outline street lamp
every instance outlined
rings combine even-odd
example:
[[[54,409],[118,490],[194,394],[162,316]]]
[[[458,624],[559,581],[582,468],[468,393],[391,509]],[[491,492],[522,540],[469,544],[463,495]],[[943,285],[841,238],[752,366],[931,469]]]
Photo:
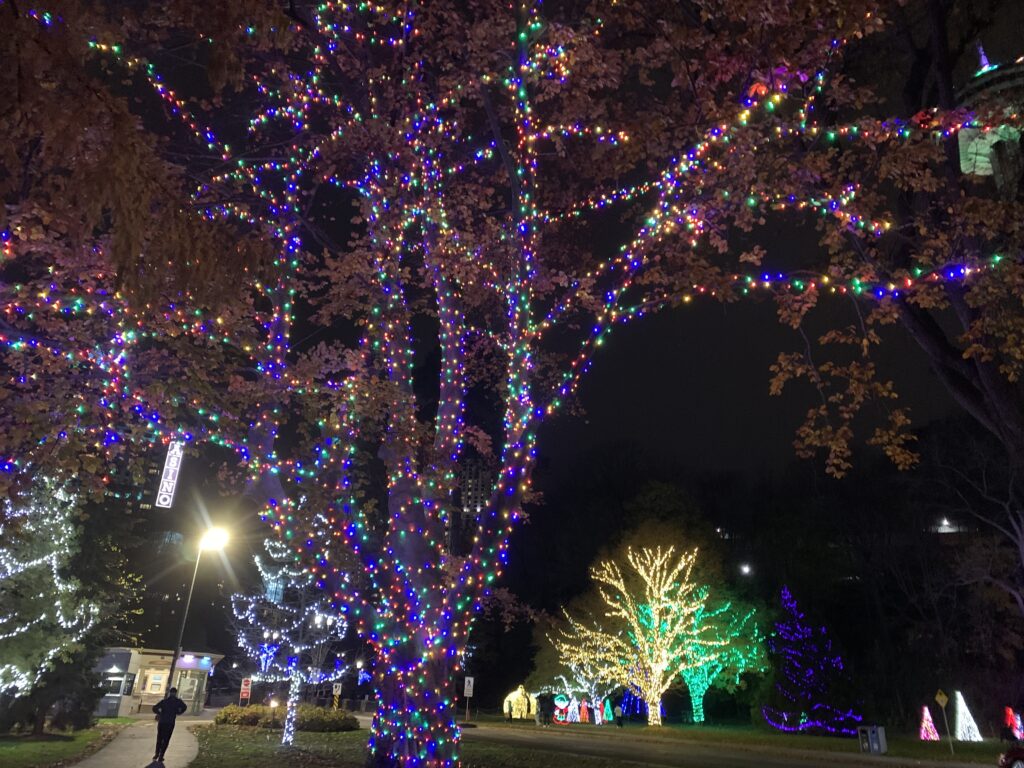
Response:
[[[221,528],[210,528],[205,531],[200,540],[193,574],[179,630],[179,634],[173,652],[167,687],[165,695],[169,695],[170,689],[173,685],[174,675],[181,650],[182,641],[202,553],[205,550],[222,550],[228,540],[228,532]]]

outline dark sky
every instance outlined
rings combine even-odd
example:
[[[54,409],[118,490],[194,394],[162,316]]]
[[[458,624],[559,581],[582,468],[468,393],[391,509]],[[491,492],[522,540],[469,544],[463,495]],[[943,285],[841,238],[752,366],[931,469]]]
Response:
[[[723,305],[712,299],[691,303],[616,330],[595,360],[580,393],[585,417],[559,417],[542,431],[540,451],[551,462],[567,461],[596,444],[626,441],[645,445],[652,453],[693,470],[736,471],[750,476],[775,471],[796,460],[792,444],[795,431],[809,408],[821,401],[807,382],[792,382],[781,397],[769,396],[770,367],[780,351],[794,352],[804,347],[800,334],[778,323],[774,305],[767,297]],[[952,402],[930,369],[924,355],[901,329],[886,329],[876,358],[882,373],[893,379],[917,427],[948,413]],[[808,327],[819,330],[830,324],[846,325],[855,321],[848,299],[824,297]]]

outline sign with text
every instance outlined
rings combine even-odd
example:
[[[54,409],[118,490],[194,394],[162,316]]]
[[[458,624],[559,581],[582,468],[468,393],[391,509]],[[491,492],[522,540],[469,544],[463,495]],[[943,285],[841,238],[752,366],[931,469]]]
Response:
[[[342,683],[333,683],[333,696],[340,696],[342,689]]]
[[[240,701],[249,701],[251,694],[252,678],[243,678],[241,684],[240,697]]]
[[[465,681],[464,694],[466,698],[470,698],[473,696],[474,686],[474,677],[470,676],[466,676]]]
[[[170,508],[172,505],[181,465],[184,455],[184,443],[177,441],[171,441],[168,446],[168,450],[155,503],[157,508]]]

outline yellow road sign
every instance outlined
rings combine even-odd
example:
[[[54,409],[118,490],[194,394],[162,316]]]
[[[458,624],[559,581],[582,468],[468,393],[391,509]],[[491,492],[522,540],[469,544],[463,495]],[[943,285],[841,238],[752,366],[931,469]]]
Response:
[[[948,702],[948,697],[940,688],[934,697],[937,702],[944,710]]]

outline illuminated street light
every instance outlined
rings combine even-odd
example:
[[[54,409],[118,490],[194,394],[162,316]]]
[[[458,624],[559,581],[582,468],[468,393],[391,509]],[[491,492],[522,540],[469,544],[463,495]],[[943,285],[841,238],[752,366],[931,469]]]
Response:
[[[206,530],[200,539],[197,553],[195,566],[180,626],[177,642],[173,650],[172,660],[168,680],[168,687],[165,695],[169,695],[170,688],[174,686],[174,676],[180,653],[187,619],[202,553],[207,550],[222,550],[227,543],[229,537],[226,530],[214,527]]]

